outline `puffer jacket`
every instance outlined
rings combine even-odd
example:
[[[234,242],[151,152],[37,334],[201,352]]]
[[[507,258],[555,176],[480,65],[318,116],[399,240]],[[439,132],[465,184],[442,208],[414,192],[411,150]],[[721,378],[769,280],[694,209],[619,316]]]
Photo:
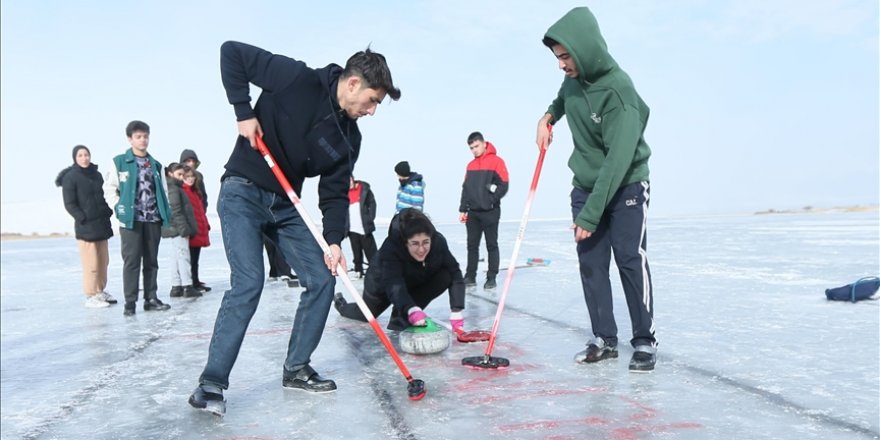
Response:
[[[113,236],[110,218],[114,213],[105,201],[102,188],[103,178],[99,172],[97,165],[91,164],[86,169],[77,165],[73,165],[61,171],[55,181],[56,185],[62,188],[63,199],[65,208],[75,221],[74,225],[75,237],[80,240],[92,242],[106,240]]]
[[[192,186],[184,184],[182,187],[184,192],[187,196],[193,209],[194,216],[197,224],[198,230],[195,234],[190,237],[189,247],[206,247],[210,246],[209,232],[211,228],[199,196],[196,192],[196,189]]]
[[[162,232],[162,237],[165,238],[182,236],[183,237],[191,237],[199,232],[192,206],[188,197],[184,192],[182,182],[173,178],[168,178],[168,196],[171,213],[170,227],[163,227]]]

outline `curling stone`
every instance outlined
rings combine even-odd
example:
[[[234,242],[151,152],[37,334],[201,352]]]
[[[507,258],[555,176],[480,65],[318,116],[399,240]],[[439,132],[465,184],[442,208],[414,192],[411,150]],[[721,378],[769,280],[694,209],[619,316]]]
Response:
[[[449,331],[437,325],[429,317],[426,321],[426,326],[411,326],[399,333],[399,344],[402,351],[412,354],[431,354],[440,352],[448,348],[450,341]]]

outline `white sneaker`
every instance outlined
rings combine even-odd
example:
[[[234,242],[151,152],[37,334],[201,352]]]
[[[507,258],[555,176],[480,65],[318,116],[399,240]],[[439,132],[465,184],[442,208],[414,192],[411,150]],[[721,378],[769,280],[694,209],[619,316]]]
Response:
[[[100,293],[91,296],[86,299],[85,306],[88,308],[102,308],[109,307],[110,303],[106,302],[103,297]]]
[[[104,291],[99,293],[95,296],[101,296],[102,299],[106,302],[110,304],[116,304],[118,301],[111,295],[108,292]]]

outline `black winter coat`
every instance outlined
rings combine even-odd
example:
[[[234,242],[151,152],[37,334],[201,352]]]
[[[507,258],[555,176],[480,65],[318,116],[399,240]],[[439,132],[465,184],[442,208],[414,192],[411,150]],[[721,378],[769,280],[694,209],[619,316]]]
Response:
[[[73,165],[61,171],[55,181],[56,185],[62,188],[63,200],[66,211],[74,218],[75,237],[79,240],[92,242],[106,240],[113,236],[110,218],[114,213],[105,201],[103,191],[103,178],[99,172],[97,165],[91,164],[86,169],[77,165]]]
[[[321,176],[318,185],[319,207],[322,212],[323,234],[329,244],[340,244],[347,232],[346,227],[349,182],[361,147],[361,135],[356,120],[350,119],[337,103],[336,88],[343,67],[334,64],[318,69],[308,68],[304,62],[272,53],[243,43],[228,41],[221,46],[221,76],[228,100],[233,106],[238,121],[256,117],[262,128],[264,141],[295,191],[299,195],[306,177]],[[286,198],[285,193],[261,155],[254,150],[246,138],[239,136],[223,177],[232,176],[244,177],[263,189],[274,192]],[[260,87],[261,93],[254,108],[251,107],[250,83]]]
[[[410,294],[407,286],[417,286],[422,285],[442,271],[449,271],[453,283],[448,289],[450,309],[465,309],[465,287],[459,264],[450,251],[445,237],[439,232],[435,232],[431,239],[431,249],[423,263],[416,261],[410,254],[398,228],[397,217],[395,215],[389,228],[389,234],[374,257],[372,258],[364,280],[364,292],[381,297],[386,296],[399,310],[406,310],[416,305]]]

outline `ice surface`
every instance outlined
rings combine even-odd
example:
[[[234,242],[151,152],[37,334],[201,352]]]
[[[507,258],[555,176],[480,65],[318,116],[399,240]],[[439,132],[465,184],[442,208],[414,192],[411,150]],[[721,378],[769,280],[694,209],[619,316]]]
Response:
[[[493,355],[509,358],[512,367],[498,371],[476,371],[460,366],[461,358],[484,354],[486,343],[453,343],[441,354],[420,356],[400,353],[411,373],[427,383],[428,397],[415,403],[406,398],[406,382],[368,325],[340,318],[334,310],[311,364],[324,376],[337,380],[338,393],[314,396],[281,388],[281,367],[300,289],[269,282],[229,381],[227,416],[219,418],[191,409],[186,402],[204,364],[216,311],[228,282],[228,270],[219,235],[202,254],[202,278],[215,289],[202,298],[169,300],[168,243],[160,249],[159,297],[173,305],[169,312],[138,312],[134,319],[123,318],[121,304],[107,309],[84,308],[77,248],[73,239],[3,242],[0,256],[2,376],[0,407],[2,439],[388,439],[451,439],[470,438],[563,439],[602,438],[615,439],[838,439],[877,438],[880,431],[880,308],[877,301],[826,302],[823,291],[880,272],[880,220],[875,212],[650,219],[649,256],[653,275],[659,347],[657,370],[649,375],[628,373],[630,324],[616,274],[611,270],[621,346],[621,358],[584,367],[571,361],[589,337],[589,321],[580,286],[571,234],[565,221],[531,221],[528,227],[518,264],[533,256],[553,260],[549,266],[516,269]],[[472,289],[465,313],[467,329],[491,329],[505,272],[494,292]],[[121,300],[121,262],[118,239],[111,240],[110,292]],[[466,256],[463,225],[439,225],[463,264]],[[502,267],[507,267],[518,225],[501,224]],[[449,317],[445,295],[425,310],[443,321]]]

